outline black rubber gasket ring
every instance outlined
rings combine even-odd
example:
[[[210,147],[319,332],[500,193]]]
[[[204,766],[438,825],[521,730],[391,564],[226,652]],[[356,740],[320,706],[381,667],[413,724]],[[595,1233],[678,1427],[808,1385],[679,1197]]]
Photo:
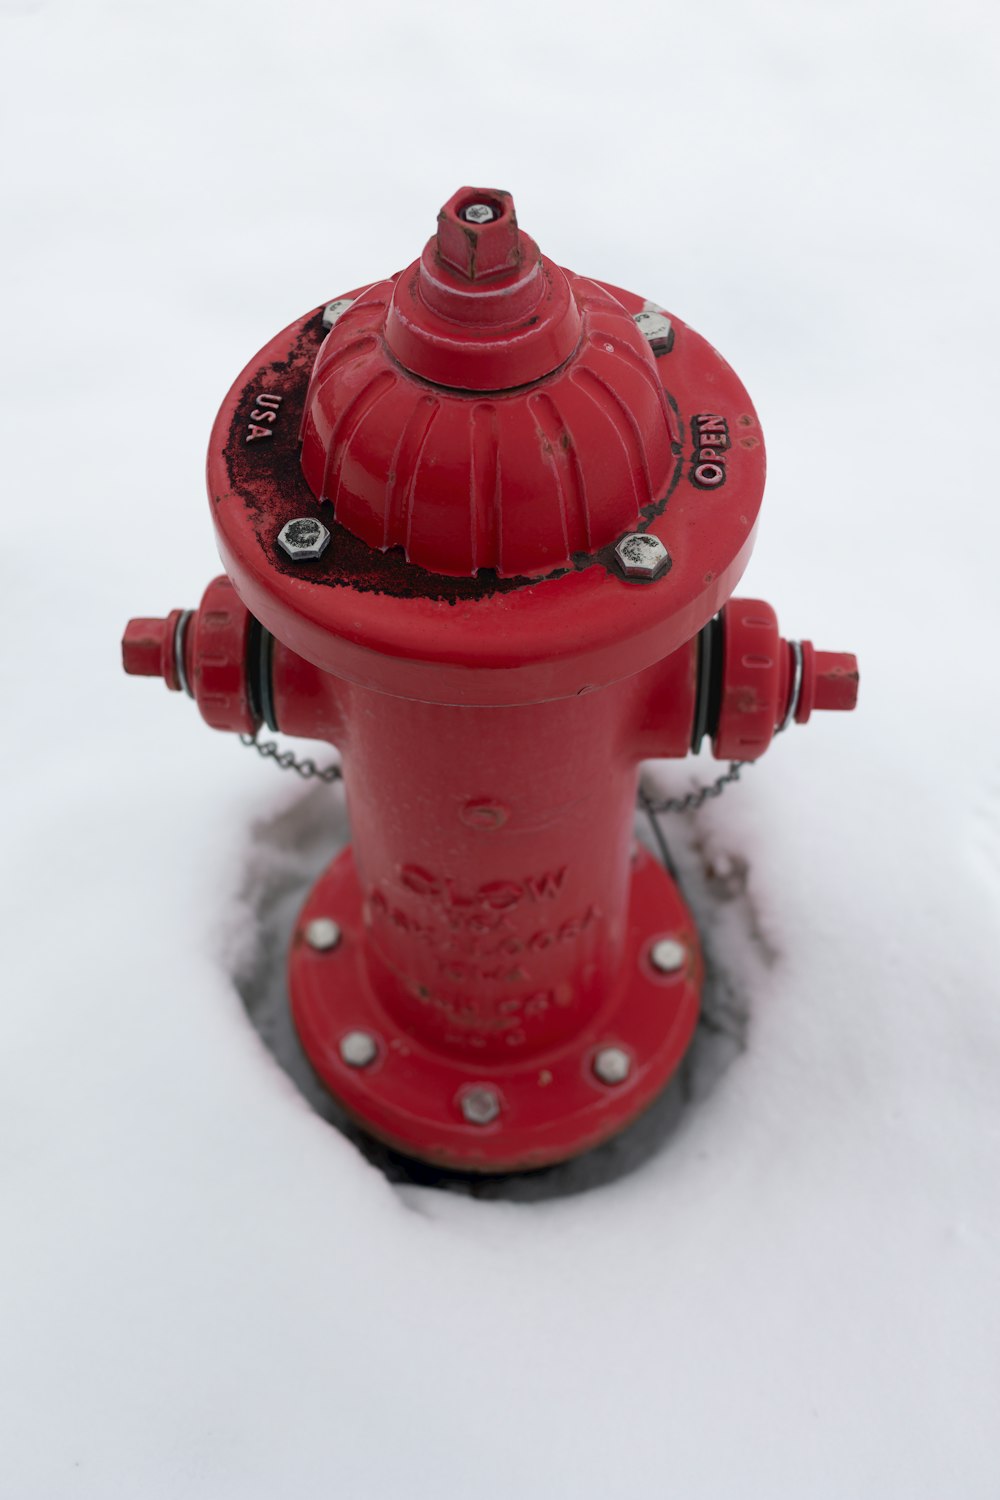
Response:
[[[717,615],[698,634],[698,649],[696,699],[691,744],[692,752],[697,755],[706,733],[713,733],[717,724],[719,702],[721,698],[721,641],[718,634],[722,619]]]
[[[247,638],[246,674],[248,693],[252,715],[257,722],[263,720],[269,730],[277,733],[273,696],[273,657],[274,637],[252,616]]]
[[[708,677],[706,734],[713,740],[717,735],[721,713],[723,689],[725,642],[722,613],[720,612],[710,623],[712,643]]]
[[[277,733],[279,728],[276,718],[273,695],[273,654],[275,639],[271,633],[262,627],[261,649],[259,655],[259,691],[262,716],[269,730]]]

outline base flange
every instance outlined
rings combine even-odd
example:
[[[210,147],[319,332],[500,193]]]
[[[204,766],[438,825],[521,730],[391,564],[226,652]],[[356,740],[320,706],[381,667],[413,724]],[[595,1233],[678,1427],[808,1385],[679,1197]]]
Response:
[[[346,848],[316,882],[299,916],[289,956],[289,983],[293,1020],[309,1060],[326,1087],[361,1128],[406,1155],[456,1170],[490,1173],[532,1170],[577,1156],[619,1132],[652,1103],[679,1065],[698,1020],[703,964],[694,922],[672,878],[645,850],[639,848],[633,869],[624,959],[619,978],[593,1022],[554,1050],[490,1067],[428,1047],[405,1033],[386,1012],[366,973],[361,893],[350,848]],[[468,1123],[461,1108],[470,1091],[485,1085],[493,1091],[500,1107],[496,1118],[485,1124]],[[681,942],[687,959],[674,973],[660,973],[651,962],[652,945],[665,936]],[[621,1049],[629,1059],[628,1075],[620,1082],[602,1082],[593,1068],[598,1054],[606,1048]],[[366,1066],[351,1066],[340,1053],[344,1037],[361,1031],[374,1039],[377,1051]],[[308,923],[323,916],[337,922],[341,935],[335,947],[318,951],[305,940]]]

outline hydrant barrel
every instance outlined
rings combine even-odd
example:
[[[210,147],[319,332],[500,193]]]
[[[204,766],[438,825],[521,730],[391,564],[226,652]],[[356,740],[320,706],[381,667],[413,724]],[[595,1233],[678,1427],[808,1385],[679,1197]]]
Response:
[[[582,1030],[599,1009],[621,970],[634,838],[632,824],[637,775],[634,729],[640,685],[632,679],[571,701],[502,708],[463,707],[416,702],[353,686],[343,690],[341,749],[349,800],[355,866],[362,891],[367,963],[385,1009],[404,1032],[451,1053],[492,1062],[537,1054]]]

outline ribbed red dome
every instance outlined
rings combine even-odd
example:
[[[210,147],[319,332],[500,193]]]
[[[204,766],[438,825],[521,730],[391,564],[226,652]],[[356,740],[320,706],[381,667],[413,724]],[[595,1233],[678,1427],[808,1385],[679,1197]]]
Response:
[[[420,260],[394,280],[374,284],[341,315],[318,352],[303,415],[301,463],[307,482],[320,500],[331,502],[337,521],[376,549],[402,546],[409,561],[441,575],[468,576],[489,567],[506,576],[548,572],[610,544],[638,521],[640,509],[664,497],[673,461],[668,410],[653,355],[633,319],[608,290],[547,262],[517,226],[509,194],[465,188],[442,211],[439,231]],[[489,204],[495,218],[479,225],[460,217],[467,203]]]

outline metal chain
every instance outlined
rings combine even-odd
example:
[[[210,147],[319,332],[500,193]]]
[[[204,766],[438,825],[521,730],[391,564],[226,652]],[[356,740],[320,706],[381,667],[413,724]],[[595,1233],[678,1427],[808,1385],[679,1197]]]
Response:
[[[239,739],[244,746],[255,749],[262,758],[273,760],[280,769],[291,770],[304,779],[308,780],[314,778],[326,783],[333,783],[342,779],[342,771],[339,764],[334,763],[320,769],[311,758],[298,758],[292,750],[281,751],[276,741],[260,741],[256,735],[240,734]]]
[[[664,799],[655,803],[646,792],[640,789],[639,800],[651,819],[662,813],[694,811],[702,807],[707,800],[719,797],[727,786],[739,780],[743,769],[753,762],[732,760],[729,764],[728,770],[711,783],[702,786],[683,796]],[[775,731],[776,736],[785,732],[795,718],[799,706],[802,688],[804,663],[802,643],[797,641],[789,641],[792,654],[792,678],[787,709],[784,718]]]
[[[719,797],[727,786],[738,781],[744,768],[752,762],[732,760],[726,771],[710,783],[703,785],[684,795],[655,801],[640,785],[637,799],[652,821],[660,814],[697,811],[709,800]],[[273,760],[280,769],[294,771],[304,779],[317,779],[327,784],[343,780],[342,768],[336,762],[320,770],[311,758],[299,758],[290,750],[280,751],[276,741],[260,741],[256,735],[240,734],[239,739],[244,746],[255,749],[262,758]],[[787,713],[775,733],[782,734],[793,720],[798,706],[803,676],[803,658],[801,642],[790,642],[793,654],[793,680]]]
[[[316,779],[329,784],[342,780],[342,768],[335,762],[321,769],[310,757],[298,758],[290,748],[282,751],[276,741],[262,741],[250,734],[239,734],[241,744],[256,751],[263,759],[272,760],[281,770],[291,770],[304,779]],[[748,762],[733,761],[726,772],[712,782],[682,796],[655,801],[645,792],[639,793],[646,811],[658,814],[698,810],[707,800],[720,796],[726,786],[737,781]]]
[[[291,770],[304,779],[317,779],[328,784],[342,780],[342,770],[339,764],[333,763],[321,770],[310,757],[298,758],[291,749],[281,751],[276,741],[262,741],[250,734],[239,734],[241,744],[256,751],[264,759],[272,760],[280,769]],[[646,812],[658,814],[698,810],[707,800],[720,796],[727,785],[736,782],[748,762],[732,761],[728,770],[713,782],[682,796],[655,801],[642,789],[639,795]]]
[[[644,793],[640,795],[647,811],[658,814],[667,813],[678,813],[698,810],[710,799],[719,797],[727,786],[738,781],[743,769],[751,762],[737,761],[730,761],[728,770],[711,783],[702,786],[682,796],[663,799],[655,802]]]

